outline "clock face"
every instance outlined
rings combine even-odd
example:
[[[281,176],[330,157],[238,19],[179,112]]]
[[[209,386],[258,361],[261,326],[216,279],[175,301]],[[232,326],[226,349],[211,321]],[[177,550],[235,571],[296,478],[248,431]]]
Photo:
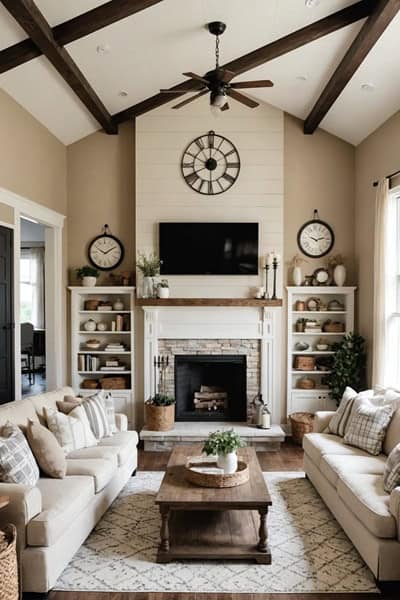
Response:
[[[181,168],[183,176],[187,184],[196,192],[206,195],[214,195],[222,193],[228,190],[235,182],[238,177],[240,169],[240,160],[238,152],[235,146],[227,139],[217,134],[213,131],[209,131],[208,134],[200,136],[191,142],[185,150],[182,157],[181,164]]]
[[[303,225],[300,229],[297,237],[298,245],[301,251],[306,255],[313,258],[319,258],[329,253],[333,246],[334,242],[334,234],[332,228],[326,223],[320,220],[311,220]]]
[[[106,235],[101,235],[93,239],[89,246],[88,255],[90,262],[97,268],[104,271],[116,268],[123,260],[124,251],[122,243],[114,236],[108,234]]]

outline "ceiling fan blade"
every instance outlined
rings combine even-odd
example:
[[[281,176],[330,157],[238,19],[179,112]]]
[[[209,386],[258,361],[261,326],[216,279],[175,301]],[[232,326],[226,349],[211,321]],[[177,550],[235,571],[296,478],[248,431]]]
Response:
[[[178,109],[186,105],[200,97],[208,93],[208,90],[204,90],[199,93],[177,104],[172,107],[174,109]]]
[[[223,70],[223,72],[222,81],[225,83],[229,83],[233,78],[236,74],[234,72],[227,70]]]
[[[184,93],[197,92],[200,90],[193,88],[195,89],[190,90],[190,89],[183,92],[182,90],[164,89],[160,89],[160,93],[167,93],[179,95],[183,95]]]
[[[182,74],[187,77],[195,80],[200,81],[207,85],[209,83],[207,79],[192,72],[187,72]]]
[[[267,87],[271,87],[274,85],[272,81],[268,80],[256,80],[254,81],[246,81],[233,83],[232,82],[231,87],[236,89],[257,88]]]
[[[229,105],[227,102],[221,109],[221,111],[225,111],[230,109]]]
[[[259,104],[253,100],[243,94],[240,93],[232,89],[226,90],[228,95],[237,101],[251,108],[255,108],[260,105]]]

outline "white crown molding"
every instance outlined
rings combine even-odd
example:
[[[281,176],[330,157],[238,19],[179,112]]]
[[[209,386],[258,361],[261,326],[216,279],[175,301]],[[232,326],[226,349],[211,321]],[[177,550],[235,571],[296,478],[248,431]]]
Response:
[[[10,206],[17,210],[21,217],[25,215],[36,219],[46,225],[62,228],[66,217],[63,215],[49,208],[21,196],[4,188],[0,187],[0,203]]]

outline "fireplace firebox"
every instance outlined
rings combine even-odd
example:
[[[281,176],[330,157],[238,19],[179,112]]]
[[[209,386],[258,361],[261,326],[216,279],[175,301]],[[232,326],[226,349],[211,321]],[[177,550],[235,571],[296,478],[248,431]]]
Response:
[[[175,381],[176,421],[246,421],[247,415],[246,376],[246,355],[175,355]]]

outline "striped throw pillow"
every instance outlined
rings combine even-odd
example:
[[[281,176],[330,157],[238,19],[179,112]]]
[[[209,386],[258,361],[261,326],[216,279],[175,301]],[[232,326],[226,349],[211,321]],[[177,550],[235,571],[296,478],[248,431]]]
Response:
[[[26,439],[19,427],[8,421],[0,430],[0,481],[6,483],[20,484],[34,486],[37,484],[39,477],[39,469],[35,459]]]
[[[376,406],[366,399],[357,401],[354,406],[347,428],[344,438],[345,443],[361,449],[373,455],[379,455],[382,451],[382,446],[386,432],[394,412],[393,405]]]
[[[384,474],[384,488],[387,493],[391,493],[397,486],[400,486],[400,442],[393,449],[389,455],[385,465]]]
[[[81,406],[84,410],[90,425],[92,431],[97,440],[101,439],[104,437],[108,437],[112,435],[111,427],[109,422],[104,404],[104,395],[102,392],[86,398],[82,401]]]
[[[346,387],[341,400],[338,408],[336,412],[331,419],[328,427],[329,433],[344,437],[349,419],[353,406],[355,400],[357,396],[357,392],[350,387]]]
[[[44,407],[44,411],[48,428],[53,433],[64,452],[66,454],[79,449],[97,445],[97,441],[92,431],[84,409],[79,405],[67,415],[53,409]]]

